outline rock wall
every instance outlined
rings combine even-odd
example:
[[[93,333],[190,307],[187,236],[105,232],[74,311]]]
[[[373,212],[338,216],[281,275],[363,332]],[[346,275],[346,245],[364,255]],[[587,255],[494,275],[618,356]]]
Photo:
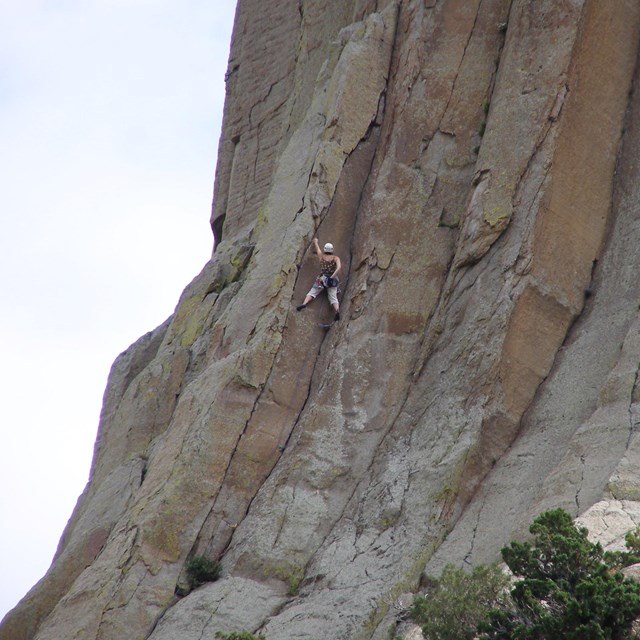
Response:
[[[214,256],[184,292],[173,316],[118,357],[109,377],[90,480],[67,527],[51,570],[0,625],[1,640],[117,639],[194,640],[222,631],[259,630],[270,640],[318,638],[383,640],[394,623],[396,598],[447,562],[470,564],[495,559],[501,547],[545,507],[562,506],[606,530],[608,519],[635,523],[639,512],[637,372],[640,353],[637,280],[639,99],[634,90],[640,21],[640,5],[630,0],[342,0],[286,0],[276,3],[239,0],[227,78],[227,95],[211,222],[217,242]],[[341,320],[325,332],[316,325],[332,313],[324,298],[295,313],[318,269],[308,245],[314,236],[334,243],[343,263]],[[190,591],[184,564],[200,553],[222,560],[223,579]]]

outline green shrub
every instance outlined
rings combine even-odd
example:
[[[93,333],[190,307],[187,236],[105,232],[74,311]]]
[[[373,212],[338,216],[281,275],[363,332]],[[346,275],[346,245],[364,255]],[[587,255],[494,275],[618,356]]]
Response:
[[[238,632],[232,632],[228,634],[218,631],[214,637],[224,640],[266,640],[265,636],[261,634],[255,635],[246,631]]]
[[[221,576],[222,567],[220,563],[205,556],[195,556],[186,564],[186,571],[192,587],[195,588],[207,582],[212,582],[217,580]]]
[[[476,635],[478,622],[484,618],[489,610],[499,604],[507,595],[509,579],[496,564],[488,566],[482,565],[473,569],[471,574],[450,564],[445,567],[439,579],[430,579],[426,595],[416,596],[409,611],[411,619],[422,627],[422,632],[426,640],[472,640]]]
[[[626,533],[625,540],[627,551],[611,551],[605,552],[604,557],[605,561],[611,566],[620,569],[633,564],[640,563],[640,525]]]
[[[629,531],[627,533],[625,536],[625,541],[626,545],[630,552],[640,556],[640,526],[636,526],[636,528]]]
[[[513,542],[502,550],[503,559],[515,575],[521,577],[511,589],[511,602],[493,609],[478,627],[483,640],[621,640],[634,638],[631,628],[634,618],[640,615],[640,584],[623,576],[609,560],[611,556],[604,554],[601,545],[592,543],[587,539],[588,529],[574,526],[570,515],[560,508],[545,512],[536,518],[530,528],[534,538],[532,542]]]

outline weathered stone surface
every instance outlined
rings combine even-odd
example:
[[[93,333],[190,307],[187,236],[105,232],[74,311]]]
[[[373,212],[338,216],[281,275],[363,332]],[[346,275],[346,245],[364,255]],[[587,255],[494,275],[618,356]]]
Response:
[[[640,522],[640,505],[637,501],[617,500],[608,499],[597,502],[576,519],[576,523],[589,529],[589,539],[600,542],[606,550],[625,550],[625,534],[636,528]]]
[[[470,564],[495,559],[503,543],[524,532],[533,516],[551,505],[569,508],[606,544],[616,544],[639,516],[638,365],[640,361],[638,179],[640,100],[633,90],[640,28],[640,7],[631,0],[603,4],[594,0],[364,0],[263,3],[239,1],[227,80],[227,97],[211,219],[217,241],[215,255],[186,289],[171,319],[117,360],[108,384],[90,481],[65,534],[52,570],[0,627],[1,640],[97,640],[195,638],[241,629],[264,632],[269,640],[319,638],[383,640],[396,622],[398,597],[417,588],[423,572],[436,572],[447,562]],[[341,319],[326,333],[315,326],[332,312],[323,297],[300,314],[293,311],[316,275],[317,264],[307,251],[313,236],[332,241],[343,261]],[[224,579],[186,594],[185,564],[200,553],[222,560]]]
[[[427,568],[436,572],[443,563],[452,559],[474,563],[495,558],[496,549],[517,535],[525,535],[530,521],[543,509],[560,505],[576,515],[601,498],[612,475],[625,455],[631,430],[629,418],[638,359],[634,337],[640,291],[635,276],[636,214],[638,198],[634,165],[638,138],[638,98],[634,96],[627,118],[623,152],[615,165],[617,146],[609,145],[610,154],[597,154],[590,144],[594,134],[593,113],[584,119],[587,100],[580,95],[573,114],[568,101],[560,119],[571,114],[568,145],[586,149],[581,154],[585,175],[577,184],[577,189],[595,189],[593,163],[609,158],[607,168],[594,173],[610,178],[600,184],[601,194],[593,191],[581,204],[580,212],[599,199],[602,215],[610,215],[608,239],[592,261],[593,276],[583,312],[555,356],[554,366],[522,420],[519,439],[496,465],[465,514]],[[623,56],[615,66],[615,73],[630,73],[636,62],[637,47],[622,48],[618,45],[623,33],[634,43],[633,26],[626,22],[631,14],[602,14],[603,5],[587,4],[582,26],[585,47],[593,40],[600,42],[595,61],[588,57],[592,47],[576,50],[575,71],[595,67],[614,56]],[[603,227],[594,209],[594,223],[586,224],[568,234],[555,230],[553,244],[562,236],[575,247],[587,239],[586,232]],[[625,94],[608,91],[600,97],[606,124],[615,104],[620,118],[627,103]],[[555,250],[556,262],[553,280],[571,282],[576,269],[564,269],[576,259],[566,262],[567,252]],[[575,119],[585,121],[585,142],[578,144]],[[565,150],[570,172],[575,172],[580,164]],[[591,81],[600,88],[601,75]]]
[[[229,633],[237,630],[253,631],[262,625],[265,619],[275,614],[288,598],[283,590],[273,589],[267,585],[244,578],[230,577],[202,587],[195,591],[172,607],[160,621],[148,640],[173,640],[178,637],[182,640],[199,640],[204,637],[214,638],[217,632]]]

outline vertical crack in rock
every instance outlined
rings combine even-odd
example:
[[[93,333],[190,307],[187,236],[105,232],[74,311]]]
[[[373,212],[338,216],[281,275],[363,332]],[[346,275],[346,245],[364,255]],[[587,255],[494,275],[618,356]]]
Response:
[[[633,383],[629,400],[628,414],[629,420],[629,431],[625,447],[628,451],[635,431],[640,422],[636,421],[634,414],[634,411],[636,403],[637,392],[640,374],[640,364],[635,372],[634,382]]]
[[[580,495],[583,487],[585,476],[585,466],[586,454],[580,455],[580,479],[575,493],[575,497],[576,513],[579,514],[582,512],[580,501]]]
[[[376,159],[376,154],[378,146],[376,142],[375,151],[371,155],[370,161],[366,169],[366,178],[358,194],[357,201],[355,205],[355,215],[353,220],[353,224],[352,232],[349,236],[349,257],[345,281],[345,287],[343,293],[343,299],[346,299],[347,289],[349,285],[350,277],[353,266],[355,236],[353,229],[357,229],[359,217],[365,193],[369,186],[373,167]],[[374,129],[379,133],[380,125],[376,122],[371,124],[367,136],[367,140],[371,136]],[[378,113],[384,113],[384,109],[381,110],[381,103],[385,103],[384,96],[387,90],[381,95],[378,109]],[[393,46],[392,51],[390,58],[393,56]]]
[[[469,34],[461,54],[458,66],[455,72],[454,79],[451,85],[451,90],[447,101],[442,112],[442,117],[437,129],[454,136],[456,134],[450,131],[445,131],[442,127],[442,121],[447,113],[452,99],[456,91],[460,71],[465,61],[468,49],[476,30],[476,27],[480,13],[482,9],[482,5],[484,0],[480,0],[477,7],[472,27],[469,30]]]
[[[238,446],[244,436],[256,410],[256,408],[264,391],[265,387],[263,385],[257,394],[255,398],[249,415],[242,430],[239,432],[234,445],[228,458],[227,465],[223,473],[222,478],[215,496],[212,497],[211,503],[210,516],[214,507],[216,499],[219,494],[220,489],[224,486],[234,459],[238,450]],[[198,538],[196,538],[195,546],[198,544]]]
[[[510,19],[510,15],[513,9],[513,0],[507,0],[506,6],[504,8],[504,14],[505,22],[500,22],[496,26],[499,32],[502,36],[499,41],[499,45],[496,56],[494,68],[490,79],[485,106],[485,116],[488,117],[491,107],[492,97],[494,92],[497,74],[498,74],[505,46],[507,30]]]
[[[274,541],[274,546],[278,545],[282,532],[287,521],[287,518],[291,504],[295,503],[296,497],[296,488],[295,485],[292,489],[292,494],[291,501],[285,506]]]
[[[463,564],[467,566],[472,568],[474,565],[473,559],[472,559],[477,535],[480,522],[485,504],[486,497],[484,495],[479,506],[476,520],[472,530],[471,539],[469,545],[469,549],[463,559]]]
[[[277,462],[290,445],[291,438],[296,434],[298,425],[302,416],[307,408],[312,392],[315,368],[321,353],[322,340],[318,346],[318,350],[315,357],[315,363],[308,380],[306,395],[298,412],[297,416],[293,418],[291,427],[284,442],[280,447],[280,451],[276,460],[260,485],[261,486],[266,482],[276,466]],[[234,531],[229,537],[218,556],[223,557],[233,541],[233,536],[238,523],[242,521],[250,511],[253,504],[259,492],[260,487],[256,486],[253,494],[248,501],[241,516],[232,528]],[[216,496],[213,500],[209,516],[212,515],[216,507]],[[257,397],[252,412],[252,416],[255,411],[261,397]],[[234,461],[232,454],[225,475],[229,472],[229,469]],[[284,523],[284,518],[280,526],[282,527]],[[248,425],[251,420],[247,420]],[[220,487],[224,486],[223,482]]]
[[[567,84],[565,82],[560,88],[554,103],[550,106],[549,113],[544,124],[541,129],[530,156],[529,157],[521,172],[517,177],[513,191],[512,204],[514,208],[517,206],[520,195],[520,189],[533,164],[537,157],[540,150],[546,142],[548,137],[552,131],[560,116],[564,102],[569,91]],[[546,165],[546,170],[540,182],[541,188],[547,173],[551,168],[550,163]]]

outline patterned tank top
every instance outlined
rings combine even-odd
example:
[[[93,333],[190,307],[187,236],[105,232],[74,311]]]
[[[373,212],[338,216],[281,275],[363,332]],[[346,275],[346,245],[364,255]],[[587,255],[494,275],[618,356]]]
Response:
[[[328,260],[321,259],[321,275],[324,276],[331,277],[336,269],[337,265],[335,258],[334,259]]]

